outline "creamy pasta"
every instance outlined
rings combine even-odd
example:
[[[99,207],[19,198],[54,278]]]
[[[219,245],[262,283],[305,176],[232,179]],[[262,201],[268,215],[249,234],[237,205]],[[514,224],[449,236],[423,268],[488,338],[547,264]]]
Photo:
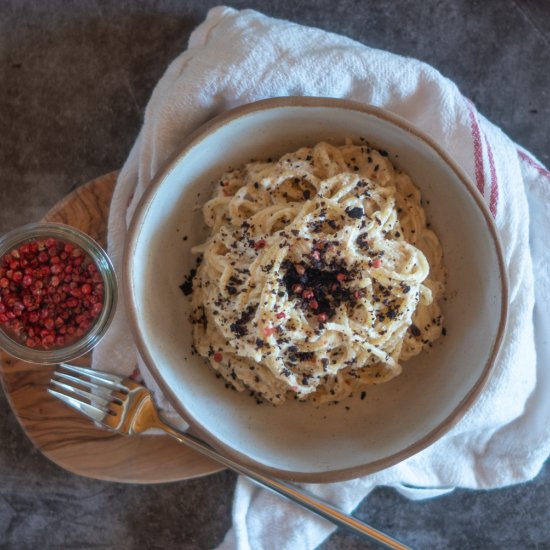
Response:
[[[290,397],[321,402],[338,401],[369,384],[385,382],[400,374],[402,362],[420,352],[442,334],[442,318],[437,300],[443,292],[445,275],[439,238],[427,226],[419,190],[407,175],[394,167],[385,151],[375,149],[364,141],[354,145],[350,140],[340,147],[321,142],[312,148],[304,147],[275,161],[253,162],[222,174],[212,199],[203,206],[204,219],[211,231],[207,241],[192,250],[202,256],[193,284],[192,309],[194,347],[234,389],[248,390],[259,399],[278,404]]]

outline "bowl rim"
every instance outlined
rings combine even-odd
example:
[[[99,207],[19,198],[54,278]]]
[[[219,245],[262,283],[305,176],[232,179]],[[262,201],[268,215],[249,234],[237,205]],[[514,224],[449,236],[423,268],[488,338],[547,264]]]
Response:
[[[486,385],[498,357],[506,330],[508,315],[508,279],[502,246],[495,223],[488,207],[474,184],[464,171],[434,139],[402,117],[377,106],[341,98],[298,96],[283,96],[259,100],[238,106],[213,117],[183,139],[153,178],[139,201],[129,225],[123,259],[123,279],[122,283],[125,306],[131,331],[141,356],[156,382],[171,404],[190,426],[189,431],[196,434],[226,456],[266,474],[294,481],[316,483],[338,482],[374,473],[394,465],[418,453],[434,443],[452,428],[462,418],[479,396]],[[173,170],[179,159],[187,154],[190,149],[228,123],[259,111],[287,107],[312,108],[333,108],[357,111],[380,119],[397,127],[428,145],[455,174],[474,200],[487,225],[498,260],[498,267],[501,283],[500,301],[501,311],[497,333],[488,358],[478,379],[466,395],[438,426],[406,447],[386,457],[361,465],[317,472],[290,471],[265,465],[251,458],[237,449],[226,444],[214,436],[188,412],[175,393],[164,380],[161,372],[149,352],[139,329],[139,320],[131,289],[133,276],[132,259],[137,246],[142,222],[161,183]]]

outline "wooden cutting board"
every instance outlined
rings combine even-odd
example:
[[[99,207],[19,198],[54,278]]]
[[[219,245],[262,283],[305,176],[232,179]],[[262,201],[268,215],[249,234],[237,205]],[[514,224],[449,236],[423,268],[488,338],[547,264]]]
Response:
[[[205,475],[222,470],[222,466],[189,449],[166,436],[145,436],[125,437],[97,427],[87,419],[52,396],[46,390],[55,367],[32,364],[18,360],[0,351],[0,376],[6,396],[13,412],[27,435],[40,451],[51,460],[68,471],[85,476],[104,480],[133,483],[155,483],[176,481]],[[45,217],[45,221],[59,222],[74,226],[84,231],[105,246],[108,212],[117,174],[113,172],[98,178],[80,187],[55,206]],[[86,355],[77,362],[84,366],[89,366],[91,357]]]

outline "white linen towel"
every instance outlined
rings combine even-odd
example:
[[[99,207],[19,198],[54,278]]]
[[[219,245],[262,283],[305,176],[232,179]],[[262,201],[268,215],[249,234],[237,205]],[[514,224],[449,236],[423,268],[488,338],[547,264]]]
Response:
[[[219,7],[211,10],[207,18],[192,34],[188,49],[172,62],[155,89],[146,110],[143,127],[120,174],[112,201],[108,229],[108,250],[119,274],[127,225],[144,190],[183,137],[215,115],[237,105],[269,97],[296,95],[340,97],[379,106],[402,116],[436,140],[456,160],[475,183],[494,216],[503,244],[510,285],[510,319],[500,358],[484,392],[463,419],[442,439],[413,457],[382,472],[338,484],[308,485],[308,489],[350,512],[376,485],[390,485],[409,498],[425,498],[448,492],[455,487],[480,488],[498,487],[533,479],[550,453],[550,401],[546,397],[550,389],[549,358],[550,253],[537,229],[550,227],[550,173],[528,152],[520,148],[483,117],[452,82],[422,62],[364,46],[345,37],[267,17],[253,11]],[[334,526],[240,478],[234,499],[233,525],[221,547],[225,549],[314,548],[330,534]],[[124,306],[121,302],[111,329],[94,352],[94,366],[128,375],[138,366],[147,385],[154,390],[157,402],[169,416],[172,410],[138,356],[127,325]]]

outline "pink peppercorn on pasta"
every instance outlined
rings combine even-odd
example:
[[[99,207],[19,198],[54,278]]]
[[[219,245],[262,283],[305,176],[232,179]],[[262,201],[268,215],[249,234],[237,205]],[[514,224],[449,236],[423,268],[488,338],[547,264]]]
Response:
[[[318,402],[338,401],[369,384],[385,382],[400,374],[402,362],[427,348],[444,331],[438,301],[444,289],[445,272],[439,239],[427,226],[419,191],[408,176],[394,167],[385,151],[377,150],[366,143],[335,146],[322,142],[311,148],[304,147],[273,162],[253,162],[221,176],[214,195],[203,207],[204,220],[211,230],[208,241],[192,250],[202,256],[193,284],[193,338],[197,352],[208,358],[213,368],[236,390],[248,390],[258,399],[280,404],[290,397]]]

